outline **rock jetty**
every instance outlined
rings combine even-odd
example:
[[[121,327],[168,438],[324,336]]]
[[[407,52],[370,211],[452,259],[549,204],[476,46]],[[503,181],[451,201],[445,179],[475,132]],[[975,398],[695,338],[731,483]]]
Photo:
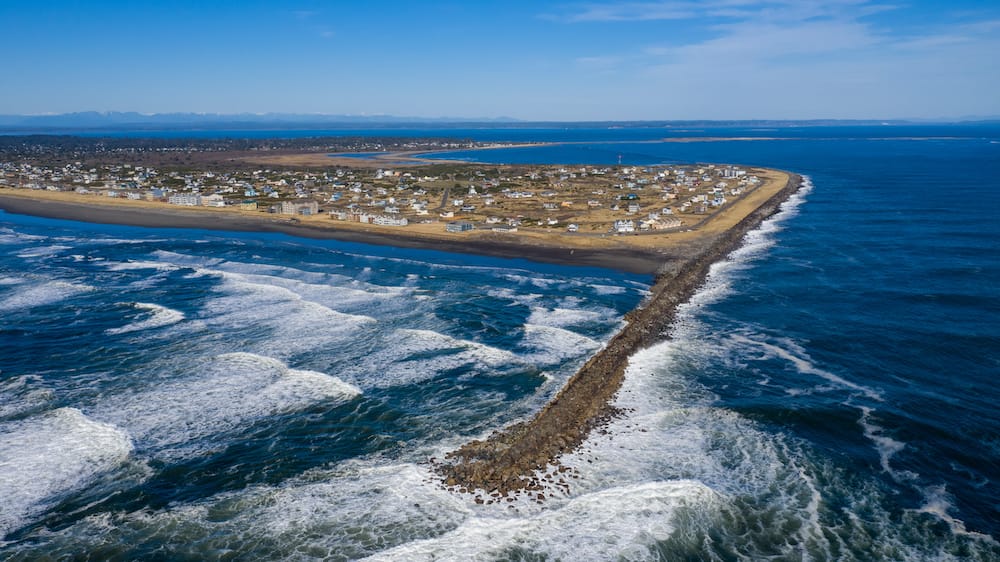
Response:
[[[745,234],[778,211],[780,204],[798,189],[802,178],[791,173],[785,186],[729,230],[708,241],[689,258],[665,264],[657,275],[649,296],[642,305],[625,316],[626,324],[600,351],[584,364],[553,399],[531,420],[514,424],[492,434],[484,440],[474,440],[447,454],[445,460],[433,462],[433,466],[448,487],[465,492],[481,491],[495,499],[517,492],[530,492],[533,497],[543,498],[543,483],[535,475],[555,464],[557,473],[565,472],[565,467],[558,466],[560,456],[578,448],[589,434],[620,414],[611,403],[622,384],[629,357],[642,348],[663,339],[666,327],[673,321],[677,306],[689,299],[704,281],[712,264],[722,259],[739,246]]]

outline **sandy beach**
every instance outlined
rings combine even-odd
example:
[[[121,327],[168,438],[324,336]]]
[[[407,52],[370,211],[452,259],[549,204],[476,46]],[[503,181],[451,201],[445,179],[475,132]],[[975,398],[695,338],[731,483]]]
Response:
[[[270,232],[317,239],[332,239],[371,244],[528,260],[565,265],[601,267],[642,274],[654,274],[677,261],[697,253],[715,237],[731,228],[782,188],[788,180],[788,173],[771,171],[765,183],[694,228],[678,232],[614,236],[575,235],[563,232],[521,230],[516,233],[503,233],[481,230],[462,233],[446,233],[442,222],[410,225],[406,227],[383,227],[333,220],[325,215],[291,217],[233,208],[183,207],[157,202],[141,201],[53,191],[0,188],[0,209],[10,213],[88,222],[159,228],[189,228],[227,231]]]

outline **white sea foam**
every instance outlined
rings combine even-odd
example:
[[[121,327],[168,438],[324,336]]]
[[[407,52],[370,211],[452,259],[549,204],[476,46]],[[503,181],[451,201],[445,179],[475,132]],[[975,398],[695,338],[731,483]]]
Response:
[[[542,294],[524,293],[520,293],[508,288],[488,289],[487,294],[495,298],[510,301],[513,303],[531,307],[536,306],[538,301],[542,298]]]
[[[144,270],[152,269],[158,271],[174,271],[180,268],[174,264],[154,261],[132,260],[124,262],[109,262],[104,266],[113,271],[121,271]]]
[[[556,286],[580,286],[584,284],[576,280],[558,277],[554,278],[509,273],[504,275],[503,278],[512,281],[521,285],[531,285],[539,288],[546,289]]]
[[[774,344],[762,341],[755,341],[739,335],[733,335],[732,338],[738,342],[758,347],[772,356],[780,358],[792,364],[799,373],[816,376],[825,380],[841,388],[849,389],[872,400],[879,401],[884,400],[881,393],[869,387],[851,381],[817,366],[813,360],[801,345],[787,338],[780,338],[777,343],[782,345]]]
[[[670,482],[652,482],[609,489],[576,497],[555,508],[520,517],[498,515],[469,517],[457,528],[438,537],[416,541],[376,554],[369,560],[468,560],[516,558],[519,553],[559,560],[637,560],[653,557],[650,547],[656,542],[668,539],[676,532],[676,516],[680,510],[710,512],[715,509],[716,498],[713,491],[696,482],[679,480]]]
[[[945,486],[929,486],[923,490],[924,502],[917,512],[931,515],[945,522],[955,535],[969,537],[995,547],[1000,546],[999,542],[990,535],[968,530],[964,522],[949,514],[953,510],[952,499]]]
[[[53,397],[53,393],[49,388],[45,387],[41,377],[33,375],[24,375],[0,380],[0,419],[22,415],[33,410],[40,409],[51,401]]]
[[[549,309],[541,307],[533,307],[526,323],[534,325],[557,327],[566,327],[589,323],[609,320],[615,313],[611,309],[599,310],[590,310],[571,308],[558,308]]]
[[[862,413],[858,423],[862,427],[865,437],[872,441],[879,454],[881,468],[897,482],[912,481],[918,476],[910,471],[896,471],[891,465],[891,458],[905,448],[905,443],[884,435],[885,429],[874,422],[872,417],[873,411],[870,407],[858,406]]]
[[[39,241],[48,239],[48,237],[36,235],[32,235],[16,231],[9,228],[2,228],[0,231],[0,244],[11,245],[21,244]]]
[[[30,258],[45,257],[52,256],[74,248],[69,246],[54,244],[55,245],[41,246],[36,246],[17,253],[17,256],[25,259]]]
[[[605,295],[622,294],[626,292],[628,288],[621,286],[599,285],[595,284],[590,286],[596,294],[601,295]]]
[[[182,312],[153,303],[137,303],[131,305],[136,309],[148,312],[141,319],[121,327],[106,330],[106,334],[115,335],[150,329],[162,327],[178,323],[184,320],[185,316]]]
[[[24,420],[0,425],[0,499],[0,537],[19,528],[42,513],[66,494],[79,490],[101,474],[112,470],[124,463],[132,451],[132,445],[127,436],[117,428],[91,420],[74,408],[62,408]]]
[[[470,369],[474,374],[488,374],[507,371],[511,366],[524,365],[523,361],[511,352],[476,342],[458,339],[429,330],[401,329],[389,334],[355,363],[346,366],[342,374],[363,388],[382,388],[412,384],[434,378],[447,371],[463,367]]]
[[[63,281],[26,279],[24,283],[17,284],[18,289],[12,294],[0,301],[0,312],[4,312],[28,309],[57,303],[83,293],[94,290],[94,288],[87,285]]]
[[[523,329],[524,333],[520,345],[531,351],[520,355],[525,360],[540,365],[553,365],[569,359],[576,358],[589,354],[601,347],[601,343],[595,340],[563,328],[529,323],[524,325]]]
[[[279,360],[248,353],[232,353],[217,356],[192,367],[193,375],[158,383],[150,388],[110,396],[87,412],[94,418],[113,424],[127,431],[141,452],[169,458],[182,457],[197,453],[206,446],[201,440],[241,428],[256,420],[282,413],[299,410],[320,403],[337,404],[358,395],[359,389],[332,376],[312,371],[292,369]]]
[[[212,299],[205,304],[204,319],[209,326],[220,326],[230,331],[253,333],[253,349],[278,357],[287,358],[297,354],[322,349],[343,342],[363,326],[376,323],[373,317],[339,312],[319,303],[313,302],[286,288],[269,284],[252,282],[241,274],[212,272],[211,275],[221,276],[223,296]]]

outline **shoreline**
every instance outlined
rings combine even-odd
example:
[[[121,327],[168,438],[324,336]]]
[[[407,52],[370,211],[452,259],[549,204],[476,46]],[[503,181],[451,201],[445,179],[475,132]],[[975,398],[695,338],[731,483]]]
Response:
[[[538,471],[554,465],[558,476],[568,469],[559,465],[559,456],[575,451],[593,431],[621,414],[612,403],[623,381],[629,358],[640,349],[668,338],[663,332],[674,320],[678,306],[690,299],[706,279],[711,266],[738,248],[745,235],[780,210],[780,205],[801,187],[801,176],[790,174],[785,186],[732,227],[718,236],[697,255],[657,273],[649,298],[625,316],[626,324],[609,342],[583,365],[549,403],[530,420],[517,423],[496,431],[483,440],[474,440],[447,454],[444,460],[431,459],[432,467],[451,491],[477,494],[476,503],[494,503],[513,493],[531,493],[536,501],[544,501],[545,482],[535,476]],[[560,477],[556,485],[567,487],[566,480]],[[485,492],[486,498],[480,496],[477,491]]]
[[[629,234],[580,234],[527,228],[515,233],[495,232],[483,229],[457,233],[446,232],[443,223],[413,224],[406,227],[388,227],[332,220],[324,214],[309,216],[278,215],[229,207],[222,208],[178,206],[165,203],[85,195],[68,192],[0,187],[0,209],[9,213],[93,223],[158,228],[184,228],[222,231],[276,233],[311,239],[324,239],[402,248],[488,256],[570,266],[603,268],[634,274],[653,276],[699,254],[714,240],[756,209],[788,182],[788,172],[771,169],[760,169],[764,183],[739,197],[719,211],[701,217],[696,224],[670,230]]]
[[[208,209],[154,208],[42,199],[0,190],[0,209],[7,213],[90,223],[156,228],[177,228],[237,232],[276,233],[311,239],[330,240],[461,254],[469,254],[570,266],[602,268],[643,275],[654,275],[671,256],[651,249],[619,246],[604,248],[573,247],[499,235],[478,238],[421,236],[413,233],[399,233],[351,228],[339,228],[334,224],[321,226],[266,216],[251,216]]]

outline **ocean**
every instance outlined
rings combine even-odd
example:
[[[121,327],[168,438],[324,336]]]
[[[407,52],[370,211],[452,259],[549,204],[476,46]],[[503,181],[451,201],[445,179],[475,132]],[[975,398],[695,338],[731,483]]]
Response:
[[[407,134],[516,141],[571,141],[566,144],[447,154],[485,162],[650,165],[681,162],[718,162],[777,167],[805,175],[806,186],[719,265],[667,331],[670,339],[635,353],[616,403],[627,413],[562,461],[574,471],[569,492],[554,487],[543,505],[526,498],[494,506],[442,490],[428,464],[466,441],[531,415],[622,325],[622,317],[646,296],[652,278],[612,271],[264,234],[109,226],[0,214],[0,559],[178,560],[189,559],[278,560],[1000,560],[1000,389],[1000,126],[808,127],[775,130],[717,129],[671,132],[670,136],[781,138],[658,143],[666,132],[647,129],[415,130]]]

